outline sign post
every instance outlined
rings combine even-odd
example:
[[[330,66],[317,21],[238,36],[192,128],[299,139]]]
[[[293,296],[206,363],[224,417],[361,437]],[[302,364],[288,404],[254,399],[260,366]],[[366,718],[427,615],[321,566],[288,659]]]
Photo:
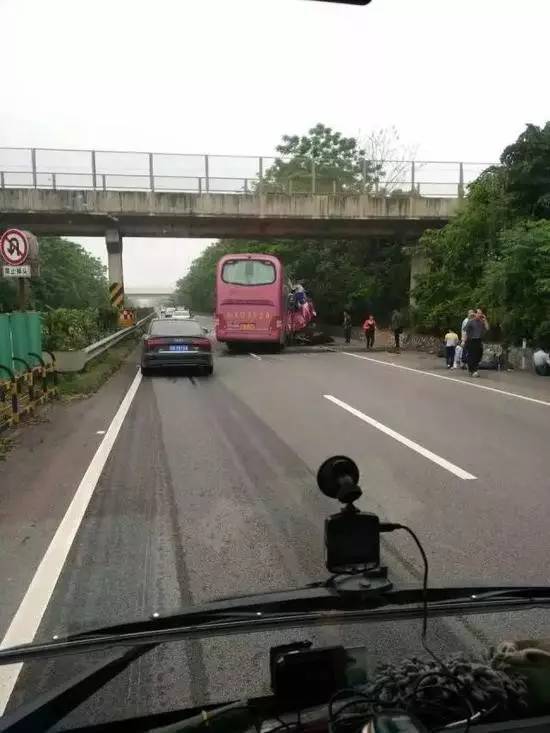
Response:
[[[135,313],[133,309],[125,308],[121,311],[119,318],[119,324],[123,327],[130,327],[135,325]]]
[[[30,278],[34,275],[38,275],[38,243],[35,236],[28,232],[13,228],[5,231],[0,237],[0,260],[2,264],[2,276],[8,278],[18,278],[18,304],[19,310],[25,310],[29,288],[28,286]]]
[[[8,229],[0,236],[0,253],[7,266],[20,266],[24,264],[29,257],[30,249],[29,242],[27,238],[26,233],[17,229]]]

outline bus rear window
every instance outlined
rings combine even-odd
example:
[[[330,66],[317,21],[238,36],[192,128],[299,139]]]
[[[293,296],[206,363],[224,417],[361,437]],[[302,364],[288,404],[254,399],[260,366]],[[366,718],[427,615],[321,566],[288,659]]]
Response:
[[[237,260],[233,261],[228,261],[224,264],[222,272],[222,280],[228,284],[243,285],[266,285],[274,283],[276,278],[276,273],[274,265],[270,261],[256,260]]]

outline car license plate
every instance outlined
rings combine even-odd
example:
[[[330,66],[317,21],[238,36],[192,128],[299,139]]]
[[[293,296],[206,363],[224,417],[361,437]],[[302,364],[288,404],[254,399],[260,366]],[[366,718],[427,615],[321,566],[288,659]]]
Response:
[[[186,345],[170,345],[169,347],[169,351],[176,352],[183,352],[188,351],[188,346]]]
[[[255,330],[255,324],[251,323],[241,323],[240,326],[240,330],[244,330],[248,331]]]

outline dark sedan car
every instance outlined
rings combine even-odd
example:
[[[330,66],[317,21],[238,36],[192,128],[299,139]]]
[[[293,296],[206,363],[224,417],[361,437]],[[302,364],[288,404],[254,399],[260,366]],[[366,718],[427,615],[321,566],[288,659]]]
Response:
[[[179,367],[196,367],[202,374],[209,375],[213,374],[213,361],[211,340],[206,336],[206,332],[196,320],[156,319],[151,321],[148,333],[144,336],[141,363],[141,371],[143,375],[148,375],[156,368]]]

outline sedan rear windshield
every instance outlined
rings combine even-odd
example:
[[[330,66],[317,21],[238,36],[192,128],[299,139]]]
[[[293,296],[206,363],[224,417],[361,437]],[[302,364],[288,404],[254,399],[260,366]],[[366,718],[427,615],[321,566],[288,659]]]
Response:
[[[150,328],[149,333],[156,336],[201,336],[203,333],[201,326],[196,321],[186,320],[163,320],[153,321]]]
[[[223,267],[222,274],[222,280],[228,284],[245,285],[265,285],[274,283],[276,278],[275,267],[271,262],[262,260],[237,260],[226,262]]]

